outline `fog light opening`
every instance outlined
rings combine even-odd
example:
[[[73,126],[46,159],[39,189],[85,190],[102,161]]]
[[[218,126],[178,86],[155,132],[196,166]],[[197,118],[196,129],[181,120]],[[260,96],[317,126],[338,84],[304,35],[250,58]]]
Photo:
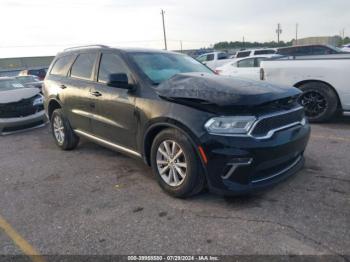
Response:
[[[236,158],[226,165],[231,166],[227,173],[222,176],[220,176],[224,179],[229,179],[234,173],[237,169],[238,168],[242,166],[247,166],[252,164],[253,160],[252,158]]]

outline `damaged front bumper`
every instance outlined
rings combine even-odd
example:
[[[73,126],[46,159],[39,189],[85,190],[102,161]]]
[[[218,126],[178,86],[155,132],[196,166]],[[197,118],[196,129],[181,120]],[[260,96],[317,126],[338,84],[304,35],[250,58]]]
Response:
[[[47,122],[47,118],[44,110],[42,110],[34,114],[28,116],[11,118],[0,118],[0,135],[4,135],[11,134],[17,132],[26,130],[36,128],[43,126]]]
[[[205,167],[209,188],[214,192],[226,195],[234,195],[245,194],[270,187],[280,182],[295,173],[302,168],[304,161],[303,154],[307,144],[310,134],[310,127],[307,123],[306,125],[300,125],[276,132],[270,139],[257,139],[253,137],[242,137],[210,135],[209,134],[202,138],[202,146],[206,152],[207,160]]]

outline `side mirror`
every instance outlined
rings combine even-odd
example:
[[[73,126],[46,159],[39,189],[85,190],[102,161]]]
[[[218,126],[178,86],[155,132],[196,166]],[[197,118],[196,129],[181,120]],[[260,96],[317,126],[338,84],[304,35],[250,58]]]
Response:
[[[135,85],[129,84],[129,80],[127,74],[123,73],[118,73],[116,74],[111,74],[108,76],[108,80],[106,84],[109,86],[118,88],[131,90],[135,87],[133,86]]]

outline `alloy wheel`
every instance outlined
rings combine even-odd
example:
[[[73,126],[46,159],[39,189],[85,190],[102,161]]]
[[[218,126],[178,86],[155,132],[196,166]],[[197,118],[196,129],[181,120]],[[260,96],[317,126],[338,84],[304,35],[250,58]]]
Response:
[[[324,96],[319,93],[315,91],[308,91],[310,92],[306,92],[301,96],[300,101],[302,105],[305,109],[305,112],[308,117],[315,117],[320,115],[326,111],[327,107],[327,101]]]
[[[61,145],[64,143],[65,136],[64,131],[64,127],[63,122],[61,118],[61,117],[56,115],[53,120],[53,129],[55,137],[58,143]]]
[[[187,164],[185,155],[182,148],[179,144],[172,140],[164,140],[159,146],[157,151],[156,160],[158,170],[161,177],[169,186],[175,187],[180,185],[184,182],[187,172]]]

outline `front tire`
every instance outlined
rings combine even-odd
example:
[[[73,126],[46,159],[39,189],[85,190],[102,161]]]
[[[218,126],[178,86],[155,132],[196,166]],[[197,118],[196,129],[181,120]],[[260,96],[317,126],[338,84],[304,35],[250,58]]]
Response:
[[[69,122],[64,115],[62,109],[57,109],[52,113],[51,120],[51,130],[57,146],[61,148],[63,150],[71,150],[77,147],[77,146],[79,142],[79,138],[74,132],[71,127]]]
[[[180,131],[175,129],[167,129],[160,132],[154,139],[151,150],[151,163],[153,171],[156,175],[159,184],[163,190],[172,196],[182,198],[194,195],[203,190],[205,182],[205,178],[202,172],[202,169],[199,158],[187,136]]]
[[[310,122],[324,122],[328,121],[331,117],[335,115],[338,105],[338,99],[336,93],[326,84],[319,82],[311,82],[303,84],[299,87],[303,93],[300,97],[300,101],[301,105],[303,105],[305,109],[305,113],[308,118]]]

